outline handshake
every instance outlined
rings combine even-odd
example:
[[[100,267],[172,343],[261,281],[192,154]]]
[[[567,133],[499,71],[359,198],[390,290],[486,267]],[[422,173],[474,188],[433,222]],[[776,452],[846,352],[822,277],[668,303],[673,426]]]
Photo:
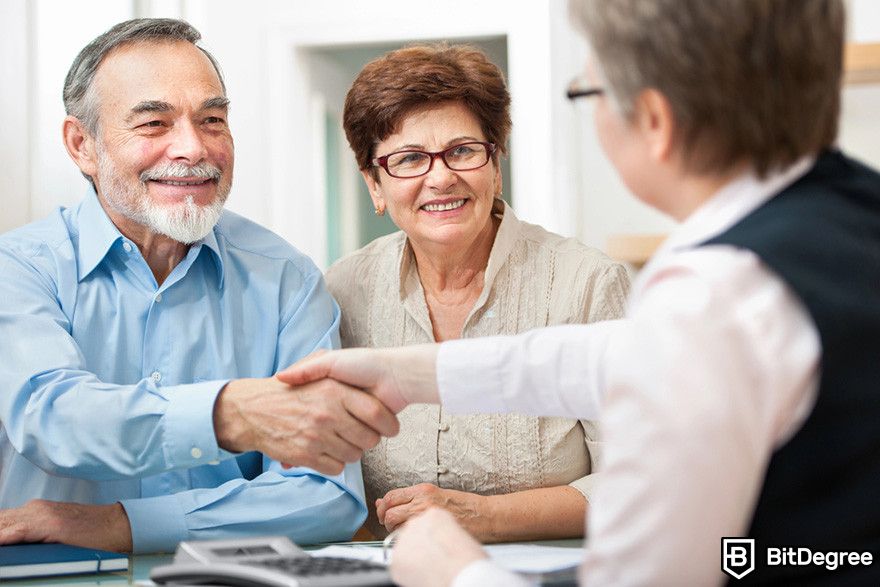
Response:
[[[258,451],[289,466],[305,466],[326,474],[340,474],[346,462],[360,460],[364,451],[377,445],[381,436],[395,436],[400,428],[395,415],[411,403],[439,403],[436,379],[436,359],[438,344],[428,344],[392,349],[349,349],[314,353],[270,378],[232,380],[220,392],[214,407],[214,428],[220,448],[234,452]]]

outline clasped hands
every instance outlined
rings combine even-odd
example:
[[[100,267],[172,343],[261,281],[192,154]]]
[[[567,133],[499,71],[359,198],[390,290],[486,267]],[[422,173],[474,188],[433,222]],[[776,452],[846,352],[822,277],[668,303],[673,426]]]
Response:
[[[275,375],[275,379],[283,386],[276,392],[268,392],[265,401],[256,398],[267,391],[254,390],[252,395],[231,388],[230,394],[221,394],[218,405],[224,400],[224,395],[246,400],[237,402],[238,421],[248,421],[248,433],[259,436],[247,440],[247,444],[283,463],[310,467],[325,473],[338,474],[346,463],[359,459],[365,450],[375,447],[381,436],[395,436],[399,429],[396,414],[412,402],[436,403],[438,399],[436,379],[436,345],[419,345],[397,349],[350,349],[315,353]],[[227,449],[218,431],[219,443]]]

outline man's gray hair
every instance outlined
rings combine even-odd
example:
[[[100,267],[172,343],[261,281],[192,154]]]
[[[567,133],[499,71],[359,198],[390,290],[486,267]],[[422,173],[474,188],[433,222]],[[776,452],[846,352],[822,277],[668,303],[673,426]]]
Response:
[[[842,0],[570,0],[573,20],[584,29],[606,90],[619,111],[630,119],[643,89],[658,89],[671,103],[681,149],[692,171],[705,172],[725,171],[741,160],[751,161],[759,175],[832,145],[837,134],[845,16]]]
[[[183,20],[163,18],[140,18],[130,20],[117,24],[96,38],[83,48],[72,63],[65,80],[63,92],[63,97],[66,113],[79,119],[90,133],[96,135],[98,128],[98,104],[93,88],[93,81],[98,68],[103,59],[114,49],[126,44],[148,41],[185,41],[197,46],[210,60],[216,71],[225,95],[226,89],[220,68],[215,58],[205,49],[196,45],[202,36],[198,30]]]

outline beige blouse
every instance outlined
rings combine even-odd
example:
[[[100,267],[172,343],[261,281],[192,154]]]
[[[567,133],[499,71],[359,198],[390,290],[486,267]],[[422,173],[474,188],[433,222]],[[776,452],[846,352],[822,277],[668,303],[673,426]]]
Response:
[[[425,482],[446,488],[482,494],[503,494],[529,489],[570,484],[589,498],[594,484],[600,447],[596,425],[587,421],[514,415],[448,415],[439,406],[413,405],[399,413],[400,433],[367,452],[362,461],[367,500],[371,511],[367,526],[377,537],[386,533],[376,520],[372,503],[390,490]],[[464,324],[462,338],[517,333],[537,327],[568,323],[584,323],[622,317],[629,283],[625,269],[596,250],[517,219],[510,207],[497,199],[493,212],[501,221],[484,276],[484,288]],[[343,346],[385,347],[434,342],[433,331],[413,252],[403,231],[380,238],[335,263],[326,274],[327,285],[342,309],[340,332]]]

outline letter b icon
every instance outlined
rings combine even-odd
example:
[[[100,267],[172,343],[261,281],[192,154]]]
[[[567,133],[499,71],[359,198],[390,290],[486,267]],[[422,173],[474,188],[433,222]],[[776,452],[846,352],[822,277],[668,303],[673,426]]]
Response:
[[[722,570],[734,579],[741,579],[755,569],[754,553],[755,547],[754,539],[742,538],[725,538],[722,538]]]

